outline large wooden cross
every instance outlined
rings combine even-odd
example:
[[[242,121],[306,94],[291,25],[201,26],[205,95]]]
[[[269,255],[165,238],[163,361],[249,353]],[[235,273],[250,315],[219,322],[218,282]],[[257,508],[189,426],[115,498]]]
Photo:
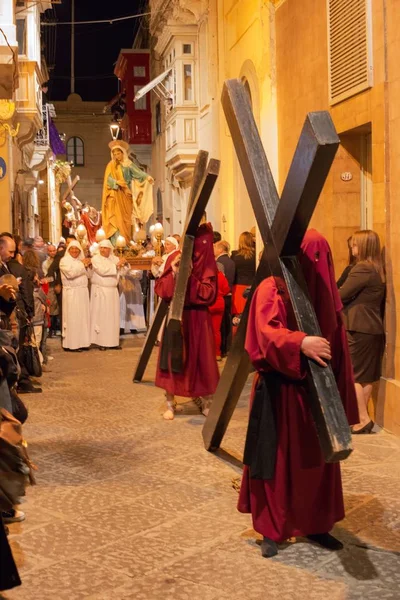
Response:
[[[319,326],[297,258],[302,240],[307,229],[339,144],[339,140],[329,113],[324,111],[309,113],[306,119],[281,197],[279,198],[252,112],[245,88],[240,80],[229,80],[223,85],[222,104],[265,248],[263,257],[252,288],[252,292],[265,276],[272,275],[285,281],[299,330],[311,335],[321,336]],[[318,433],[322,451],[327,462],[335,462],[344,459],[352,452],[350,431],[331,366],[324,369],[308,358],[309,403]],[[249,373],[249,359],[244,349],[244,342],[251,295],[250,295],[215,395],[210,412],[203,429],[203,438],[207,450],[218,449]]]
[[[183,366],[182,359],[182,342],[180,338],[181,325],[184,303],[189,276],[193,250],[194,238],[215,184],[219,171],[220,162],[214,159],[208,160],[208,152],[200,150],[197,156],[195,165],[184,230],[179,272],[176,282],[174,295],[170,308],[167,332],[174,346],[170,348],[172,352],[172,367],[175,372],[180,372]],[[143,348],[134,372],[133,381],[139,383],[142,379],[156,341],[159,331],[168,311],[167,303],[161,300],[157,308],[151,325],[148,331]]]
[[[75,213],[76,219],[79,219],[79,215],[78,210],[82,207],[81,203],[74,193],[74,189],[80,180],[80,175],[75,176],[74,180],[72,180],[70,175],[66,179],[67,188],[63,195],[62,202],[63,206],[67,200],[72,206]]]

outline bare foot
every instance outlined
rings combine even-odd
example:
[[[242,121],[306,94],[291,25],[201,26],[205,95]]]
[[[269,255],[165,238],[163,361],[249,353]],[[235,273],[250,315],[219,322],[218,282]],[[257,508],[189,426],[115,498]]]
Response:
[[[169,408],[164,412],[163,417],[166,420],[173,420],[174,418],[174,410],[171,408]]]

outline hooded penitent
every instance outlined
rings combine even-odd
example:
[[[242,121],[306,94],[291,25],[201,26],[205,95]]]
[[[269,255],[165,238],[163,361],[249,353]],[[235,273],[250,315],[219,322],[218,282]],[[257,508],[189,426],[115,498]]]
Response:
[[[238,506],[239,511],[252,513],[254,530],[277,543],[292,537],[327,532],[344,517],[342,486],[339,464],[326,464],[322,454],[310,408],[306,362],[301,349],[306,334],[298,330],[284,282],[270,277],[261,282],[251,301],[245,347],[250,359],[257,371],[251,399],[251,412],[244,456],[245,465]],[[358,423],[357,408],[351,366],[344,328],[340,318],[340,303],[337,293],[330,250],[327,241],[315,231],[310,231],[305,236],[299,258],[321,328],[322,334],[331,344],[332,358],[331,362],[339,391],[350,423]]]

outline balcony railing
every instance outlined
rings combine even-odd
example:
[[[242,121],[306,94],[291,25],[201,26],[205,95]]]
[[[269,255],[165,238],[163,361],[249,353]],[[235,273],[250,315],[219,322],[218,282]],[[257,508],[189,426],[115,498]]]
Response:
[[[55,110],[53,104],[44,104],[42,107],[42,114],[43,126],[37,133],[35,139],[35,145],[42,147],[49,147],[50,145],[49,126],[48,128],[49,121],[49,117],[55,117]]]

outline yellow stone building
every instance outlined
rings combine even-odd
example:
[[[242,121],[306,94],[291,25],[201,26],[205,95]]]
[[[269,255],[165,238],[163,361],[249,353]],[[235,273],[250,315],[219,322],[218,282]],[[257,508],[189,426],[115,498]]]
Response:
[[[41,85],[50,78],[41,49],[40,30],[41,14],[52,7],[52,0],[27,3],[13,0],[0,0],[0,22],[2,29],[0,38],[0,226],[2,231],[11,231],[25,237],[38,235],[42,233],[47,237],[51,234],[53,239],[58,239],[61,232],[59,213],[51,161],[53,157],[47,124],[50,116],[55,117],[52,105],[42,103],[42,94]],[[4,109],[7,104],[12,109],[8,117]]]
[[[388,288],[386,312],[387,345],[383,377],[375,393],[376,421],[400,435],[400,325],[398,321],[396,297],[400,294],[400,269],[392,259],[400,250],[400,211],[396,210],[399,194],[397,189],[400,167],[400,144],[397,133],[400,119],[400,62],[397,57],[400,46],[400,13],[398,0],[319,0],[151,0],[150,31],[153,39],[152,68],[154,77],[164,73],[163,83],[169,94],[167,102],[152,94],[154,124],[152,171],[158,185],[157,212],[172,233],[180,231],[195,155],[201,147],[222,160],[221,173],[208,213],[214,226],[234,247],[241,232],[256,224],[220,103],[223,82],[230,78],[240,78],[248,91],[256,120],[278,188],[282,189],[307,112],[329,110],[342,141],[311,224],[328,238],[333,250],[337,276],[346,265],[348,257],[347,239],[355,230],[370,228],[378,232],[385,247]]]

